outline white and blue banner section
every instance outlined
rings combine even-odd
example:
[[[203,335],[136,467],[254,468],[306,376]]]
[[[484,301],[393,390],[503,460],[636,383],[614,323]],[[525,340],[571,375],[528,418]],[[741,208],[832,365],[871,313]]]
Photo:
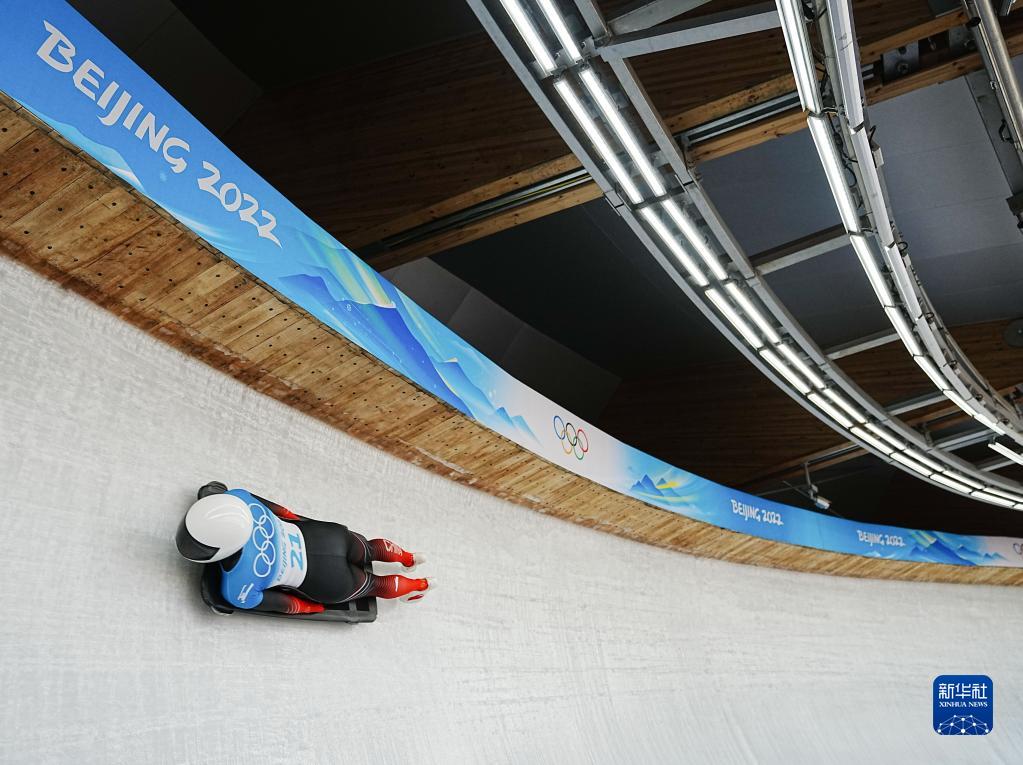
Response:
[[[69,6],[59,0],[0,0],[0,89],[241,266],[329,326],[413,382],[471,418],[551,462],[620,493],[698,521],[763,538],[813,548],[879,558],[971,566],[1023,566],[1023,539],[969,536],[857,523],[773,502],[719,485],[634,449],[575,416],[518,381],[424,311],[254,173],[133,62]]]

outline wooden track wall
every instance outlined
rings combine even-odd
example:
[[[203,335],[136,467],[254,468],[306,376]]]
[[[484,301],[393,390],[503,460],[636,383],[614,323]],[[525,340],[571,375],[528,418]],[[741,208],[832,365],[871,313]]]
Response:
[[[572,522],[677,551],[750,564],[837,575],[971,583],[1023,585],[1023,570],[961,567],[893,562],[823,552],[765,541],[695,522],[625,497],[554,466],[476,424],[419,389],[279,297],[35,121],[9,101],[0,102],[0,252],[90,299],[155,337],[269,395],[391,453],[437,473],[537,510]]]

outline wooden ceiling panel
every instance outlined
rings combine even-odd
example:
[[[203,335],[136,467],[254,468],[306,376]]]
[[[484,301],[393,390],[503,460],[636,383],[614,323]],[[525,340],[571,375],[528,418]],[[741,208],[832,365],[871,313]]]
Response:
[[[580,167],[490,40],[481,33],[333,74],[265,96],[232,129],[226,139],[236,152],[318,222],[355,250],[517,189]],[[633,64],[670,129],[683,130],[794,89],[781,31],[773,30],[635,58]],[[854,5],[865,61],[875,60],[885,51],[962,23],[961,12],[933,19],[926,0],[857,0]],[[431,236],[370,258],[377,268],[397,265],[600,196],[594,185]],[[784,114],[706,143],[692,153],[697,161],[725,154],[804,127],[797,115]],[[714,0],[694,12],[694,16],[744,6],[745,0]],[[918,88],[935,80],[917,76],[911,85]],[[886,92],[874,91],[873,101],[889,96]],[[617,4],[605,4],[605,12],[615,12]],[[904,79],[892,93],[908,86]]]

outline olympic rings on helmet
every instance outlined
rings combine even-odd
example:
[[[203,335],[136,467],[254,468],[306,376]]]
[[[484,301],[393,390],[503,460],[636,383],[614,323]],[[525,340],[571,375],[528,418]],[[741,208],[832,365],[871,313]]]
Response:
[[[553,424],[555,435],[559,440],[566,455],[573,455],[581,461],[589,450],[589,444],[588,437],[583,429],[575,427],[571,422],[567,422],[559,415],[554,415]]]

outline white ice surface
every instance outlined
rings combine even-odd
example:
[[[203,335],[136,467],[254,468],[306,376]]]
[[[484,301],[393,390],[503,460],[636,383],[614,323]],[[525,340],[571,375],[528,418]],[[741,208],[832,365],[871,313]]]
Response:
[[[550,519],[421,471],[308,418],[161,344],[92,305],[0,257],[0,496],[4,498],[0,608],[0,762],[25,762],[621,763],[727,762],[812,763],[1019,762],[1023,748],[1022,594],[1019,589],[890,583],[812,576],[689,558]],[[212,478],[247,487],[315,517],[336,520],[431,555],[423,574],[437,574],[442,587],[419,604],[382,603],[377,623],[352,627],[211,614],[197,597],[197,567],[178,558],[171,535],[197,486]],[[931,729],[931,682],[940,673],[987,673],[995,682],[995,730],[987,738],[940,738]]]

